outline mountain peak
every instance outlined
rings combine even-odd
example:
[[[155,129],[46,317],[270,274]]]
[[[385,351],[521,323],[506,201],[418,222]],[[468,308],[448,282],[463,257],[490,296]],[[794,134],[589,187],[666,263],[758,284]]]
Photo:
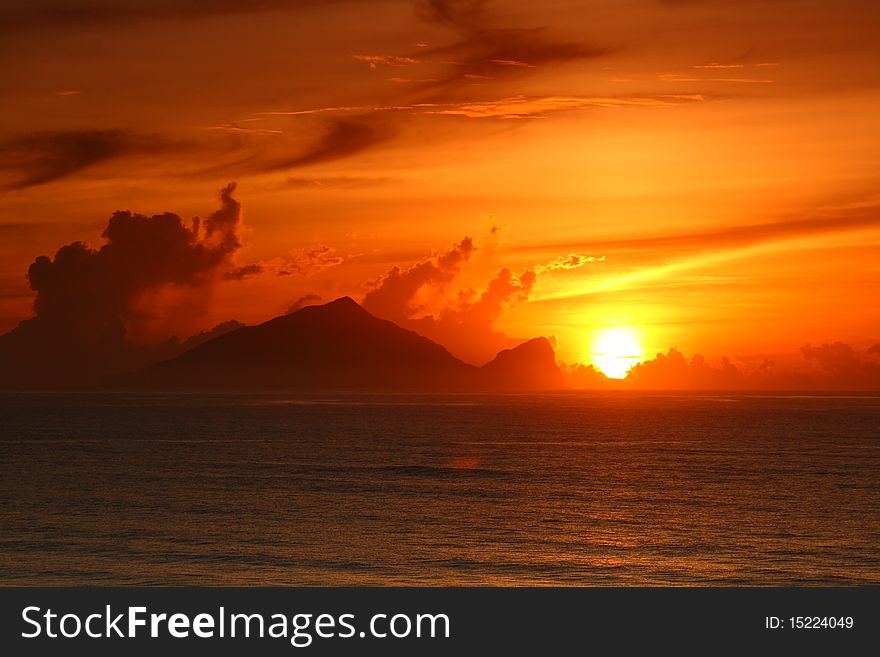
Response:
[[[555,361],[555,352],[549,340],[544,337],[538,337],[529,340],[513,348],[501,351],[493,360],[482,367],[493,386],[501,388],[524,387],[531,389],[560,389],[564,387],[563,375]]]
[[[354,299],[347,295],[338,298],[324,305],[324,307],[333,308],[355,308],[364,309]]]
[[[341,314],[351,314],[356,313],[360,315],[370,315],[367,311],[350,296],[344,296],[336,299],[325,304],[308,306],[304,307],[292,314],[307,313],[330,314],[338,315]]]
[[[430,391],[484,389],[495,390],[529,390],[562,388],[562,382],[551,344],[546,339],[538,338],[501,353],[483,368],[476,368],[457,359],[442,346],[426,338],[373,315],[347,295],[320,306],[309,306],[258,325],[239,328],[207,341],[170,360],[158,363],[143,371],[118,378],[117,384],[157,387],[240,388],[290,388],[310,390],[411,390]]]

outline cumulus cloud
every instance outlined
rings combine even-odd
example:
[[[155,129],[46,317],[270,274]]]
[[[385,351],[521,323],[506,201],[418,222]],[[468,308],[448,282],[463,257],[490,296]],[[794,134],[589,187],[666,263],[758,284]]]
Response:
[[[81,242],[75,242],[59,249],[54,258],[42,255],[28,269],[28,280],[36,295],[34,309],[37,319],[90,329],[114,319],[125,319],[139,295],[149,289],[164,285],[204,285],[211,274],[241,246],[238,231],[241,220],[241,206],[232,196],[236,184],[232,183],[220,191],[221,207],[203,222],[196,217],[188,227],[177,214],[166,213],[149,217],[128,211],[118,211],[112,215],[102,236],[107,242],[96,250]]]
[[[577,364],[563,367],[567,384],[577,388],[601,389],[609,387],[638,390],[788,390],[819,391],[823,390],[852,391],[880,390],[880,363],[870,360],[873,347],[862,353],[849,344],[837,341],[816,346],[808,344],[800,349],[802,360],[790,359],[784,365],[765,357],[735,361],[727,356],[712,362],[698,354],[688,358],[680,349],[673,348],[635,365],[623,380],[608,380],[591,366]]]
[[[516,345],[519,341],[509,337],[493,327],[505,308],[527,300],[536,280],[535,270],[527,269],[516,276],[509,268],[503,268],[487,284],[483,292],[478,295],[470,290],[459,292],[457,300],[433,314],[409,321],[410,328],[446,346],[453,354],[469,362],[481,364],[489,360],[499,351]]]
[[[720,390],[741,389],[748,386],[740,369],[726,357],[722,358],[719,365],[712,365],[702,356],[698,354],[688,360],[682,352],[672,347],[665,354],[660,353],[653,359],[635,365],[627,374],[626,381],[629,387],[645,389],[716,389]]]
[[[880,364],[870,359],[872,356],[880,354],[880,347],[874,345],[868,348],[862,355],[853,346],[839,341],[814,346],[809,343],[801,348],[802,355],[809,362],[818,364],[820,372],[811,377],[819,386],[835,389],[870,389],[875,390],[880,389]]]
[[[572,364],[560,363],[560,370],[562,371],[566,387],[577,389],[605,389],[613,387],[619,387],[620,381],[610,379],[599,370],[592,365],[586,365],[579,363]]]
[[[536,280],[536,272],[528,268],[516,276],[508,267],[498,271],[481,292],[470,289],[455,289],[454,281],[475,250],[472,238],[467,237],[445,251],[405,268],[394,267],[373,283],[363,301],[364,307],[372,313],[415,331],[440,343],[461,359],[480,365],[490,359],[500,350],[514,346],[517,342],[493,327],[505,308],[527,300]]]
[[[74,242],[60,248],[54,257],[40,256],[28,268],[28,282],[35,293],[33,318],[22,321],[12,332],[0,338],[0,361],[9,376],[39,374],[40,382],[51,382],[55,377],[67,381],[92,381],[115,364],[119,365],[131,357],[131,350],[126,343],[126,333],[145,318],[141,303],[145,296],[168,290],[198,290],[197,297],[204,298],[220,272],[231,265],[231,258],[240,247],[241,206],[233,196],[235,184],[231,183],[220,191],[221,207],[203,220],[195,218],[188,224],[174,213],[147,216],[129,211],[114,212],[102,234],[105,244],[95,249],[83,242]]]
[[[395,322],[404,322],[425,309],[416,301],[418,292],[426,286],[442,287],[454,279],[459,272],[462,264],[470,258],[475,249],[472,238],[466,237],[442,253],[406,268],[395,266],[381,277],[363,299],[363,306],[372,313]]]

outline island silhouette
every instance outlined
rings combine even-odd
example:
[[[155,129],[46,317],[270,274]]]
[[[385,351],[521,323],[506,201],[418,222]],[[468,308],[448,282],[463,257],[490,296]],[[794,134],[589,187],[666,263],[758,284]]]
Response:
[[[563,374],[556,363],[553,347],[545,337],[532,339],[512,349],[504,350],[480,368],[457,359],[444,347],[421,335],[374,316],[348,296],[323,305],[309,306],[254,326],[245,326],[206,341],[173,358],[159,362],[143,370],[109,377],[106,383],[114,387],[148,388],[255,389],[287,388],[311,390],[442,391],[521,391],[560,389],[564,387]]]

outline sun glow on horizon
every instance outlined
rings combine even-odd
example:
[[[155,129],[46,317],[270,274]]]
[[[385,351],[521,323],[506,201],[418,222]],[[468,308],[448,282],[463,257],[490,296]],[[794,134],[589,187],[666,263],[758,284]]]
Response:
[[[613,327],[600,330],[594,333],[592,343],[590,358],[593,365],[609,378],[618,379],[623,379],[631,368],[643,359],[644,355],[640,342],[639,332],[632,328],[626,327]]]

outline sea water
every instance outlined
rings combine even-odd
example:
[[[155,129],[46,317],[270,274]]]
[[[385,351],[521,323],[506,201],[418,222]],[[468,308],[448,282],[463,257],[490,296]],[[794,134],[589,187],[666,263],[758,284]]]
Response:
[[[203,584],[228,585],[880,585],[880,397],[865,395],[798,395],[573,393],[521,395],[3,393],[0,397],[0,584],[13,585]]]

